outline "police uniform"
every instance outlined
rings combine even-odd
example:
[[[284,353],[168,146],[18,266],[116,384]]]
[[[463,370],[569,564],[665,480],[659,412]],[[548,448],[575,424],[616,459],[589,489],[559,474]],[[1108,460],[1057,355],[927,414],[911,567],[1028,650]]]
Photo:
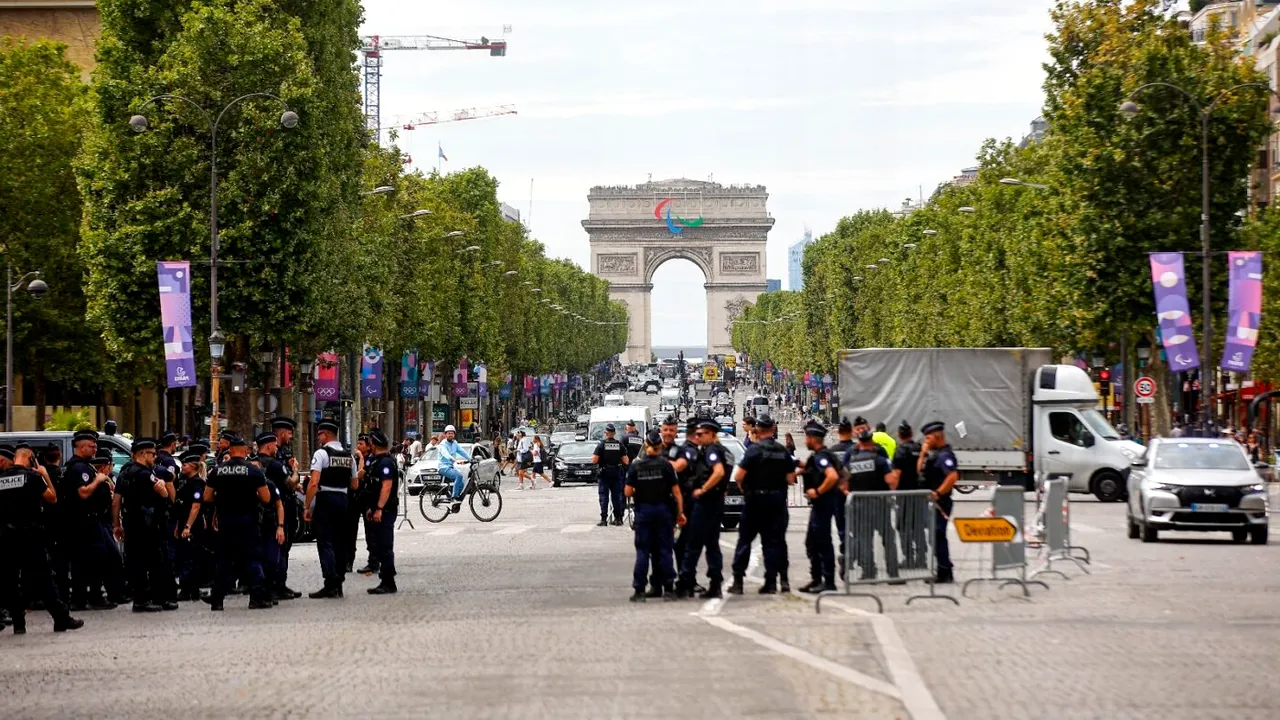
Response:
[[[693,505],[685,531],[688,535],[676,593],[681,597],[691,596],[695,589],[695,578],[699,556],[705,551],[707,562],[707,576],[710,582],[707,591],[702,594],[707,597],[720,597],[723,580],[723,560],[719,543],[725,490],[729,481],[728,474],[727,453],[721,444],[714,442],[699,447],[691,467],[689,502]],[[705,486],[717,466],[722,467],[725,473],[717,484],[696,498],[692,491]],[[718,433],[719,427],[715,422],[703,421],[696,426]]]
[[[632,489],[632,498],[635,509],[635,539],[636,557],[633,575],[633,601],[644,601],[646,580],[651,560],[656,564],[656,583],[671,599],[675,598],[674,591],[675,571],[672,558],[675,517],[673,513],[674,490],[678,485],[678,478],[669,461],[660,454],[651,457],[646,455],[629,466],[626,485]],[[651,444],[660,446],[661,436],[655,430],[648,439]]]
[[[934,533],[935,554],[937,565],[937,582],[953,582],[953,568],[949,553],[949,545],[947,537],[947,525],[953,509],[953,499],[950,491],[938,496],[935,504]],[[949,474],[957,471],[958,465],[956,458],[949,444],[932,450],[926,458],[921,479],[923,489],[927,489],[937,492]],[[927,435],[944,429],[944,424],[940,422],[932,422],[922,427],[922,433]]]
[[[14,448],[0,445],[0,456],[8,466],[0,470],[0,600],[9,613],[15,634],[26,633],[25,603],[22,590],[43,601],[46,609],[54,619],[54,630],[58,632],[83,627],[83,622],[72,618],[56,591],[38,524],[42,501],[48,489],[44,478],[32,470],[11,464],[14,458]]]
[[[899,527],[899,538],[903,569],[918,569],[927,567],[926,524],[929,520],[926,506],[922,503],[913,503],[917,517],[911,518],[900,518]],[[892,462],[894,470],[898,472],[898,491],[921,490],[918,469],[918,462],[921,446],[911,438],[911,427],[904,421],[899,427],[900,438]],[[904,512],[911,512],[904,508],[899,508],[900,517]]]
[[[844,514],[844,497],[837,482],[810,502],[811,506],[805,542],[810,566],[810,584],[800,590],[807,592],[835,589],[835,554],[831,539],[831,522]],[[839,462],[829,449],[822,447],[811,454],[806,462],[803,475],[803,487],[806,493],[810,490],[819,491],[826,481],[826,475],[829,470],[838,470]],[[827,429],[815,421],[805,426],[805,434],[823,440]],[[843,523],[839,523],[838,529],[843,534]]]
[[[685,469],[676,473],[683,500],[687,504],[692,503],[692,466],[697,460],[699,448],[689,438],[682,444],[662,445],[660,456],[672,464],[681,459],[686,461]],[[688,538],[687,525],[677,530],[673,548],[673,565],[678,576],[682,566]],[[649,597],[659,597],[662,593],[662,586],[657,577],[658,567],[654,564]],[[687,437],[692,435],[692,430],[697,424],[691,420],[688,426]],[[677,509],[672,497],[671,508],[673,515]]]
[[[398,512],[400,474],[398,465],[389,451],[389,440],[381,430],[375,429],[370,432],[370,441],[376,453],[365,469],[364,504],[366,508],[366,533],[371,553],[369,566],[377,568],[381,584],[366,591],[371,594],[392,594],[397,592],[394,553],[394,530]],[[390,487],[385,504],[380,505],[382,487],[389,481]],[[374,513],[380,509],[380,519],[374,520]]]
[[[633,430],[629,430],[624,433],[623,439],[629,462],[633,462],[642,454],[643,450],[644,438],[641,437],[638,431]]]
[[[126,595],[123,580],[122,565],[118,548],[109,528],[112,496],[112,487],[109,481],[98,485],[87,498],[80,498],[79,490],[92,484],[98,473],[95,463],[97,452],[105,452],[110,465],[110,451],[104,448],[92,452],[86,457],[72,455],[64,465],[59,496],[67,500],[63,511],[69,526],[68,530],[74,546],[71,558],[71,590],[68,597],[74,607],[108,608],[114,605],[103,594],[104,585],[109,591],[110,600],[119,601]],[[76,432],[72,442],[96,441],[98,433],[90,430]]]
[[[216,574],[212,590],[206,600],[214,611],[222,611],[224,600],[236,577],[244,578],[250,588],[250,609],[270,608],[272,604],[266,595],[261,560],[261,516],[263,503],[261,490],[266,488],[266,478],[262,471],[242,458],[230,457],[227,461],[216,468],[209,475],[205,496],[205,502],[213,501],[217,518],[217,541]],[[246,446],[245,440],[236,437],[230,443],[235,447]]]
[[[778,592],[778,576],[785,576],[787,565],[785,534],[788,523],[787,499],[788,475],[795,471],[795,460],[791,453],[772,436],[758,441],[746,450],[739,466],[745,473],[742,485],[744,504],[733,562],[734,583],[730,593],[740,594],[750,558],[751,546],[758,534],[761,538],[765,567],[765,582],[759,591],[763,594]],[[772,418],[763,414],[757,420],[757,429],[767,429],[775,426]]]
[[[276,603],[274,590],[277,586],[276,576],[280,561],[279,556],[283,538],[277,535],[283,535],[284,526],[281,485],[277,481],[279,474],[276,470],[270,476],[266,472],[265,467],[279,466],[274,456],[265,456],[258,454],[258,465],[262,469],[266,487],[269,495],[269,502],[261,509],[260,527],[261,563],[263,578],[263,597]],[[262,433],[256,439],[256,443],[260,446],[277,441],[274,433]]]
[[[312,515],[312,527],[324,581],[324,589],[310,594],[312,598],[341,597],[347,560],[340,537],[342,524],[349,518],[349,489],[356,470],[356,463],[352,454],[335,441],[318,449],[312,459],[311,470],[319,473]],[[322,430],[337,434],[339,426],[331,420],[324,420],[317,424],[317,431]]]
[[[342,527],[341,541],[344,547],[345,571],[349,573],[354,571],[354,562],[357,550],[357,538],[364,513],[365,505],[360,486],[356,486],[356,492],[349,494],[348,505],[348,513]],[[367,453],[361,456],[364,460],[356,459],[357,475],[362,464],[367,465],[369,458]],[[369,439],[367,434],[361,433],[357,439],[357,443],[364,442],[367,451]],[[366,533],[366,550],[372,556],[372,550],[368,545],[369,541]]]
[[[281,493],[281,499],[285,517],[285,543],[279,547],[279,561],[274,574],[275,585],[272,589],[274,599],[292,599],[301,597],[301,593],[287,586],[290,553],[296,538],[301,510],[297,492],[290,487],[295,471],[292,447],[279,439],[281,431],[296,432],[296,422],[288,417],[279,416],[272,419],[272,429],[277,433],[277,448],[274,461],[267,461],[264,465],[264,473],[276,483]]]
[[[201,565],[208,528],[200,507],[203,502],[205,483],[199,472],[199,467],[202,463],[202,454],[199,448],[185,452],[181,458],[182,465],[175,483],[175,501],[172,507],[171,518],[175,567],[179,584],[178,601],[194,601],[200,599]],[[195,510],[195,518],[190,517]]]
[[[874,550],[874,533],[881,533],[887,573],[890,578],[898,577],[898,557],[891,516],[892,504],[886,496],[874,496],[855,500],[854,523],[852,531],[855,536],[855,553],[861,572],[861,580],[875,579],[876,573]],[[890,489],[884,477],[892,472],[892,464],[882,455],[883,448],[877,444],[865,449],[861,444],[850,451],[845,462],[845,467],[849,474],[849,489],[851,495],[864,492],[886,492]],[[859,440],[863,442],[874,442],[870,433],[864,431]]]
[[[169,500],[167,490],[162,496],[157,486],[174,481],[168,468],[145,465],[133,459],[121,469],[114,492],[120,499],[120,526],[124,533],[125,564],[133,596],[133,612],[150,612],[178,609],[174,576],[167,545]],[[133,441],[132,450],[135,456],[142,451],[156,448],[153,440],[142,438]]]
[[[622,467],[623,459],[627,457],[627,450],[622,441],[608,435],[615,431],[614,425],[610,424],[606,426],[606,437],[598,443],[593,454],[596,458],[598,469],[598,490],[601,516],[600,527],[608,524],[609,506],[612,499],[613,508],[613,525],[621,525],[624,512]]]

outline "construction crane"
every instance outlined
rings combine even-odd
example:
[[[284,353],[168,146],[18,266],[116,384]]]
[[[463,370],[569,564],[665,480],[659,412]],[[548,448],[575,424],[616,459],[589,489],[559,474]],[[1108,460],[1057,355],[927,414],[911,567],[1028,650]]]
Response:
[[[382,53],[386,51],[415,50],[488,50],[492,57],[502,57],[506,55],[507,43],[505,39],[492,40],[483,36],[476,40],[461,40],[429,35],[397,36],[376,36],[361,36],[362,69],[364,96],[364,109],[366,128],[376,142],[380,142],[380,81],[383,58]],[[510,26],[504,26],[504,33],[510,31]]]
[[[422,125],[431,125],[450,122],[518,114],[515,105],[500,105],[495,107],[460,109],[448,114],[443,114],[439,112],[429,112],[411,116],[404,120],[397,118],[395,124],[379,128],[381,130],[387,130],[400,129],[408,131]]]

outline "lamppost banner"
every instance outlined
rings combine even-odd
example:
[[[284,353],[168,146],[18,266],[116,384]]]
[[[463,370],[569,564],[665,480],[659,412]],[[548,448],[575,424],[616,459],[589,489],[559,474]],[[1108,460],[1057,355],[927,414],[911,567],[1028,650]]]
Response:
[[[384,375],[384,361],[382,351],[378,348],[366,345],[362,355],[361,372],[361,397],[365,399],[382,399],[382,383]]]
[[[459,397],[467,396],[468,392],[468,366],[467,358],[463,355],[455,369],[453,375],[453,395]]]
[[[168,388],[196,386],[196,378],[192,330],[189,263],[185,261],[157,263],[162,327],[165,352]]]
[[[323,353],[318,356],[315,368],[314,393],[317,401],[336,401],[340,399],[339,358],[336,353]]]
[[[415,351],[403,353],[400,372],[400,397],[407,399],[414,399],[419,397],[419,385],[417,355]]]
[[[1227,334],[1220,368],[1236,372],[1248,372],[1257,342],[1262,302],[1262,253],[1258,251],[1233,251],[1228,253],[1229,269],[1229,290]]]
[[[479,397],[487,397],[488,391],[487,366],[483,363],[477,363],[475,370],[476,379]]]
[[[435,361],[425,361],[421,363],[419,382],[419,396],[425,399],[430,398],[431,394],[431,384],[433,380],[435,365]]]
[[[1169,362],[1169,368],[1178,373],[1198,368],[1200,364],[1187,297],[1183,253],[1170,253],[1153,253],[1149,254],[1156,309],[1162,338]]]

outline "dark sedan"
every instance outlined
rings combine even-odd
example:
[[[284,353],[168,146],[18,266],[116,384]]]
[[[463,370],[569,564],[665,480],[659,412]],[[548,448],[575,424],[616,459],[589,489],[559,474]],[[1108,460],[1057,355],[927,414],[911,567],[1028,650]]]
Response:
[[[592,462],[592,457],[597,443],[578,441],[564,443],[559,447],[553,466],[553,480],[554,486],[559,487],[565,482],[579,482],[594,483],[597,478],[597,468]]]

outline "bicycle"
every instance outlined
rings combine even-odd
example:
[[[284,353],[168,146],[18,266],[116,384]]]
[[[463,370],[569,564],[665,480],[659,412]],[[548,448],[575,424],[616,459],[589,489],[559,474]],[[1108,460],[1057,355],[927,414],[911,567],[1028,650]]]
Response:
[[[503,503],[500,491],[496,484],[492,487],[478,482],[478,471],[475,463],[469,463],[467,484],[458,502],[467,500],[472,514],[480,522],[493,522],[501,512]],[[440,486],[429,493],[425,487],[419,495],[419,508],[422,515],[429,523],[442,523],[452,512],[452,483],[442,477]],[[485,516],[482,511],[486,514],[492,508],[492,515]],[[479,508],[476,504],[479,497]]]

